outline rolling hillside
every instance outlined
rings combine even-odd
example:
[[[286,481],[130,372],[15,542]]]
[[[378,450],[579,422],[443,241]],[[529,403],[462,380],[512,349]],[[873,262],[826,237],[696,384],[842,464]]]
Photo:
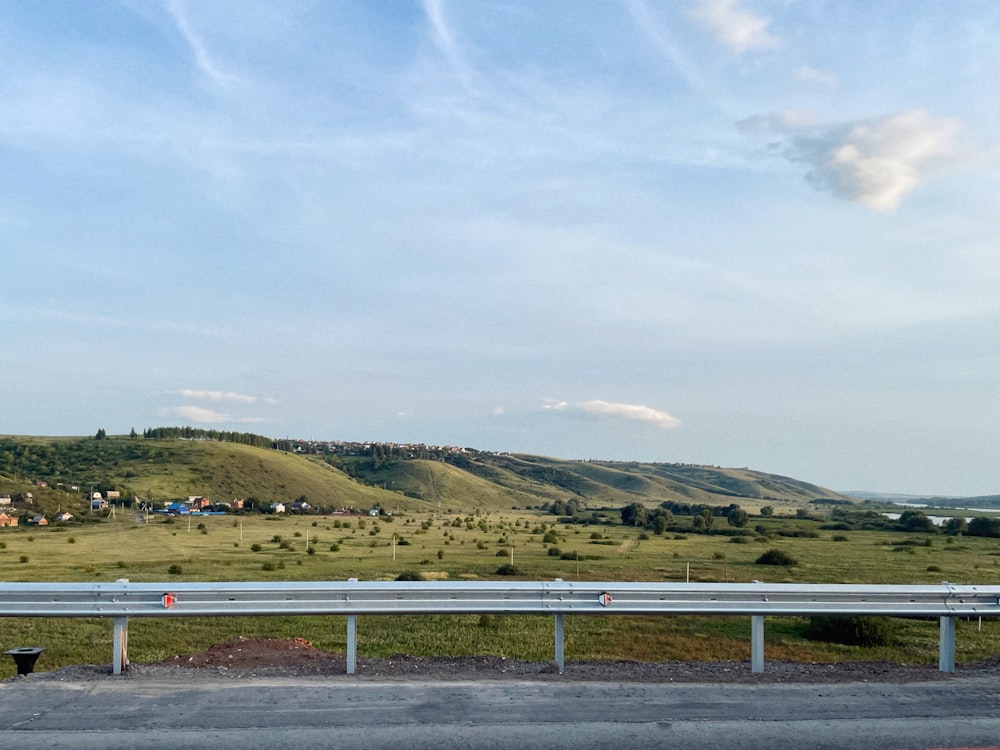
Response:
[[[393,511],[440,510],[459,512],[547,506],[572,501],[585,507],[619,506],[634,502],[655,505],[668,500],[713,505],[800,507],[818,499],[847,500],[833,491],[794,479],[749,470],[675,464],[575,461],[520,454],[500,454],[467,449],[386,457],[360,448],[349,456],[314,450],[305,454],[209,439],[158,439],[109,436],[102,440],[91,437],[0,437],[0,494],[21,497],[30,491],[35,508],[50,513],[58,507],[84,509],[88,492],[118,490],[124,497],[157,503],[201,495],[217,503],[239,498],[255,498],[260,504],[304,498],[323,509],[346,507],[366,509],[378,504]]]

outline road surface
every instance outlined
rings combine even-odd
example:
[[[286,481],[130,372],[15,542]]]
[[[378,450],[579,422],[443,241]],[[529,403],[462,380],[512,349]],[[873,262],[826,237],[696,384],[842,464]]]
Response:
[[[348,678],[136,680],[108,676],[97,680],[59,680],[34,676],[0,682],[0,747],[11,750],[237,748],[241,750],[304,748],[404,749],[409,748],[515,748],[521,750],[604,747],[638,750],[669,747],[673,750],[712,748],[927,750],[931,748],[1000,748],[1000,683],[993,678],[979,677],[898,685],[882,683],[730,685],[504,681],[465,682],[357,681]]]

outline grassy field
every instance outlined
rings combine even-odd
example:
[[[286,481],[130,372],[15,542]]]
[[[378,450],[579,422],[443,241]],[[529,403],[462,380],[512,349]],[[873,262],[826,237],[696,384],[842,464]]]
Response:
[[[118,511],[116,518],[64,527],[0,529],[0,565],[7,581],[200,581],[392,579],[404,572],[419,572],[427,579],[498,579],[497,569],[512,558],[524,579],[680,581],[883,583],[1000,583],[1000,542],[992,539],[874,531],[835,532],[819,530],[820,523],[784,518],[752,519],[768,536],[740,537],[668,533],[662,536],[616,525],[559,524],[554,516],[525,511],[465,515],[421,514],[394,517],[274,516],[151,517],[148,523],[137,523],[133,514]],[[567,617],[567,659],[748,659],[749,618]],[[366,656],[488,653],[541,660],[552,659],[552,621],[541,617],[421,617],[360,617],[359,653]],[[344,618],[135,619],[130,625],[130,655],[134,661],[150,661],[199,650],[235,636],[305,637],[320,648],[343,651],[346,639]],[[864,649],[808,641],[803,637],[804,619],[769,619],[766,636],[766,657],[819,661],[850,659],[892,659],[908,663],[936,662],[937,623],[903,621],[904,639],[892,648]],[[0,650],[29,644],[47,647],[38,669],[110,661],[111,623],[106,621],[9,619],[0,628]],[[958,660],[973,660],[1000,653],[1000,622],[959,623]],[[763,566],[753,561],[771,547],[786,551],[800,562],[792,567]],[[0,678],[14,673],[13,663],[0,662]],[[782,537],[778,531],[813,533],[817,536]]]

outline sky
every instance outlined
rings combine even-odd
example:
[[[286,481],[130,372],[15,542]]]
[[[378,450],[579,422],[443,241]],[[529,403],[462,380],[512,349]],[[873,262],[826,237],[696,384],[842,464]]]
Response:
[[[7,0],[0,5],[0,262],[3,364],[0,368],[0,434],[79,435],[181,425],[303,439],[413,442],[586,459],[678,462],[754,468],[845,490],[952,495],[1000,494],[1000,4],[993,2],[802,0],[405,0],[365,1]]]

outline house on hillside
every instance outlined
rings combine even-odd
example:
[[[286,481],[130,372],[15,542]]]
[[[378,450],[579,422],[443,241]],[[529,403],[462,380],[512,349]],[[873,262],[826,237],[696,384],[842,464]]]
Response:
[[[33,517],[28,521],[28,525],[39,526],[47,526],[50,522],[42,515],[37,515]]]
[[[277,514],[286,512],[286,508],[285,504],[279,502],[275,502],[270,505],[271,512]]]
[[[292,512],[305,513],[312,510],[312,506],[307,502],[303,500],[297,500],[291,504],[291,508]]]
[[[74,520],[73,514],[66,512],[60,512],[55,515],[53,520],[57,523],[65,523],[70,522]]]
[[[8,494],[2,494],[0,497],[0,506],[10,506],[12,502],[12,497]]]
[[[166,506],[165,511],[171,515],[187,515],[191,513],[191,509],[186,504],[179,502],[174,502]]]
[[[5,511],[0,511],[0,527],[14,527],[18,526],[18,519],[16,516],[7,514]]]

